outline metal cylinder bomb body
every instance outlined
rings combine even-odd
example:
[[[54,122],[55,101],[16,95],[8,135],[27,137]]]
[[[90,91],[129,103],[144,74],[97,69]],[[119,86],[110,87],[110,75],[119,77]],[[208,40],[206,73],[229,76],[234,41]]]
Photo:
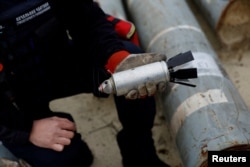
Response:
[[[107,93],[109,94],[114,93],[118,96],[127,94],[130,90],[136,89],[137,90],[139,85],[145,84],[148,82],[153,82],[157,84],[158,83],[163,82],[167,83],[170,80],[169,73],[167,65],[165,61],[159,61],[161,62],[156,62],[141,66],[127,70],[119,72],[113,74],[112,77],[105,81],[103,83],[99,88],[101,92]]]

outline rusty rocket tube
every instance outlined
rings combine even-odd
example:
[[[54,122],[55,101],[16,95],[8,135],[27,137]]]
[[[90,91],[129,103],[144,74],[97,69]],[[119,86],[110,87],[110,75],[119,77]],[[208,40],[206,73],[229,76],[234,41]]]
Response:
[[[204,16],[207,21],[212,27],[216,31],[219,38],[222,43],[229,48],[233,48],[236,49],[245,45],[249,45],[250,33],[250,0],[223,0],[225,1],[217,0],[212,1],[198,0],[194,0],[199,10]]]
[[[165,114],[166,122],[169,123],[173,139],[176,143],[184,167],[208,167],[208,151],[233,150],[249,150],[250,146],[250,112],[239,93],[224,70],[215,51],[214,51],[201,28],[190,9],[186,1],[179,1],[145,0],[141,1],[131,0],[126,0],[127,8],[137,28],[140,39],[140,43],[147,52],[156,52],[171,55],[187,50],[191,50],[194,56],[193,66],[197,67],[199,79],[195,80],[196,87],[195,89],[174,84],[168,86],[166,91],[160,95],[163,112]]]

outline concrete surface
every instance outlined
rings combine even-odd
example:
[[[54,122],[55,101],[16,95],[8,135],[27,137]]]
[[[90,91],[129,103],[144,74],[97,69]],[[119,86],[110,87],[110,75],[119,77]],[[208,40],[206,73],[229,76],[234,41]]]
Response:
[[[95,157],[94,163],[91,167],[122,167],[121,162],[121,156],[117,144],[115,136],[116,136],[117,132],[121,129],[121,125],[118,119],[112,95],[108,98],[97,98],[90,94],[80,94],[73,96],[55,100],[51,102],[51,109],[55,111],[66,111],[71,112],[77,124],[77,130],[81,133],[83,138],[89,145]],[[160,102],[158,102],[157,117],[156,115],[153,131],[156,147],[159,155],[161,159],[176,167],[182,167],[181,162],[179,158],[177,150],[169,132],[168,127],[161,112]],[[156,100],[159,101],[158,96],[156,96]]]

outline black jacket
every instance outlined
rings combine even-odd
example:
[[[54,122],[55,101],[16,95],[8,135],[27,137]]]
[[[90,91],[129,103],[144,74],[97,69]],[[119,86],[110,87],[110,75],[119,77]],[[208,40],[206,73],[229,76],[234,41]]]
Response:
[[[51,88],[51,78],[56,76],[67,79],[70,75],[68,68],[81,68],[74,65],[75,61],[90,69],[94,66],[103,67],[110,56],[114,53],[120,50],[124,50],[124,47],[118,38],[111,24],[106,20],[104,12],[94,4],[92,0],[73,1],[53,0],[25,0],[0,0],[0,48],[0,63],[4,63],[4,71],[0,73],[4,77],[4,81],[0,85],[0,140],[7,143],[19,145],[27,143],[33,120],[50,115],[48,108],[48,99],[53,99],[53,96],[50,97],[50,91],[56,91]],[[12,101],[6,98],[6,90],[9,86],[13,93],[15,102],[18,106],[19,110],[13,105]],[[87,70],[85,78],[91,80],[91,71]],[[65,69],[65,62],[70,66]],[[66,32],[69,32],[70,38]]]

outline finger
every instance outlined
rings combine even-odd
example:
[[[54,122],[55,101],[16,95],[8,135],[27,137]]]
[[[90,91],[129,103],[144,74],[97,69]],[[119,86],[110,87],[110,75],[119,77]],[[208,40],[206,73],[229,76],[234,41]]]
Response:
[[[61,130],[58,132],[58,136],[63,137],[70,139],[72,139],[73,138],[75,133],[73,131],[65,130],[61,129],[63,130]]]
[[[75,123],[67,119],[68,118],[53,117],[54,120],[58,121],[58,126],[62,129],[74,131],[76,130],[76,127]]]
[[[166,83],[162,82],[160,82],[157,87],[157,90],[160,92],[164,92],[166,88]]]
[[[139,85],[138,88],[139,98],[145,98],[147,95],[147,89],[145,85],[143,84],[144,85]]]
[[[63,122],[74,123],[72,121],[67,118],[59,117],[56,116],[52,117],[52,119]]]
[[[73,131],[77,130],[76,129],[76,125],[72,122],[61,122],[60,126],[62,130],[63,129]]]
[[[125,97],[126,99],[130,99],[133,100],[138,98],[138,91],[136,90],[131,90]]]
[[[62,150],[63,152],[64,146],[65,145],[59,144],[53,144],[51,148],[52,149],[55,151],[61,152]]]
[[[156,90],[157,90],[156,85],[154,82],[148,82],[146,83],[146,87],[148,94],[148,96],[151,96],[155,94]]]
[[[62,137],[57,137],[56,142],[58,144],[65,146],[65,145],[69,145],[71,142],[72,141],[68,138]]]

